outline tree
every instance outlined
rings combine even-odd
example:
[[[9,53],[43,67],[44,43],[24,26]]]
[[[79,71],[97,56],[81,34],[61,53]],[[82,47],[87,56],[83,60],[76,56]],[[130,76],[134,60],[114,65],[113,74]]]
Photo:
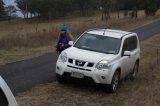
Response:
[[[5,11],[7,12],[8,20],[8,22],[10,22],[12,17],[14,17],[17,10],[14,5],[7,5],[9,6],[5,7]]]
[[[27,0],[16,0],[15,2],[20,10],[21,10],[21,12],[24,16],[24,18],[26,18],[27,8]]]
[[[71,15],[71,14],[75,12],[79,12],[84,16],[89,15],[93,13],[94,10],[95,12],[97,1],[99,0],[16,0],[17,5],[21,11],[24,15],[24,17],[27,17],[27,14],[32,14],[36,16],[38,15],[38,17],[46,19],[50,19],[58,17],[63,17],[69,14]]]
[[[95,0],[74,0],[75,7],[76,9],[80,11],[82,16],[90,15],[89,11],[90,12],[92,12],[92,10],[96,8],[97,1]],[[76,7],[77,7],[78,8],[76,8]]]
[[[6,15],[4,7],[4,3],[3,0],[0,0],[0,18],[3,19]]]
[[[25,16],[23,17],[28,19],[29,18],[29,14],[35,14],[35,10],[34,5],[35,7],[39,5],[39,2],[37,2],[42,0],[16,0],[15,3],[16,3],[18,8],[19,8],[21,12],[21,13]],[[44,9],[44,8],[43,7],[43,9]]]
[[[157,10],[159,9],[158,0],[146,0],[144,3],[144,7],[146,15],[147,16],[154,16],[155,15]]]
[[[110,0],[101,0],[101,6],[102,16],[102,20],[106,20],[107,21],[110,17],[111,10],[112,6],[112,1]]]
[[[144,10],[145,8],[144,4],[145,6],[145,2],[141,0],[133,0],[133,8],[134,14],[137,19],[138,15],[138,10]],[[148,4],[148,6],[149,6],[149,5]]]
[[[51,15],[53,11],[55,6],[54,5],[55,1],[59,1],[57,0],[16,0],[17,6],[19,7],[25,18],[29,18],[28,17],[29,14],[44,18],[45,16],[45,18],[49,18]]]

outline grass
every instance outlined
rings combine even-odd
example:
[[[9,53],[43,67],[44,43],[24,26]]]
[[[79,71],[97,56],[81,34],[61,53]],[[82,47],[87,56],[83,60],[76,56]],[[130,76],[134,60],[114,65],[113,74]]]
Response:
[[[24,60],[30,58],[31,58],[45,54],[47,50],[47,53],[53,53],[55,51],[53,46],[42,46],[44,47],[30,48],[16,48],[6,51],[8,50],[0,50],[0,64],[9,63],[14,62],[20,60]]]
[[[28,58],[40,55],[43,53],[44,54],[55,50],[51,48],[51,46],[54,48],[55,43],[57,40],[59,33],[59,28],[62,23],[66,24],[70,26],[70,29],[75,39],[83,32],[88,29],[92,28],[107,27],[116,29],[127,30],[135,29],[136,28],[150,23],[155,22],[160,20],[160,10],[155,17],[150,17],[146,18],[144,15],[143,11],[139,11],[139,17],[138,19],[126,17],[123,16],[121,12],[120,16],[122,16],[118,19],[115,13],[113,15],[112,13],[112,18],[107,22],[101,21],[101,15],[99,14],[89,17],[84,17],[68,19],[62,19],[56,20],[52,22],[36,23],[29,23],[26,21],[18,20],[20,21],[13,21],[12,23],[2,22],[0,24],[1,27],[0,28],[1,33],[0,34],[0,64],[2,63],[4,64],[8,62],[13,61],[20,60],[28,57]],[[42,50],[45,48],[46,51]],[[41,52],[41,54],[38,53]]]
[[[160,87],[160,68],[158,64],[156,62],[157,59],[156,55],[157,45],[160,45],[160,34],[159,34],[157,35],[156,35],[150,39],[142,42],[141,45],[142,49],[140,67],[138,78],[134,81],[127,80],[123,82],[117,92],[117,93],[113,94],[109,94],[105,92],[101,89],[89,86],[84,85],[70,84],[65,84],[63,85],[56,82],[45,84],[39,85],[26,92],[18,94],[16,98],[20,106],[159,106],[160,101],[159,97],[160,93],[159,89]]]

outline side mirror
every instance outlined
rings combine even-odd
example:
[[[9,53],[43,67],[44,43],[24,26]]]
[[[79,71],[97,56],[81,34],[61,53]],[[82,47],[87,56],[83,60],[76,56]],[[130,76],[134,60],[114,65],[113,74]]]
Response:
[[[74,42],[73,41],[69,41],[69,45],[73,46]]]
[[[124,51],[123,57],[124,56],[131,56],[131,52],[129,51]]]

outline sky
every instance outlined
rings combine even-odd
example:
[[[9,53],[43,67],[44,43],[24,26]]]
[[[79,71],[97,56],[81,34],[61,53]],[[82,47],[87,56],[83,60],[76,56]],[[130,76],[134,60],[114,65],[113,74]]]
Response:
[[[15,0],[3,0],[6,6],[9,5],[15,5],[16,6]],[[22,13],[18,11],[17,14],[19,17],[23,17]]]
[[[6,5],[13,5],[14,4],[15,6],[14,0],[3,0]]]

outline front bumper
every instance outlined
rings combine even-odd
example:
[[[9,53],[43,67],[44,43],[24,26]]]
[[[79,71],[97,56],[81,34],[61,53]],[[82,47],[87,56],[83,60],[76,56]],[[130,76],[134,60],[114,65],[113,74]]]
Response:
[[[59,76],[64,76],[67,72],[67,77],[71,77],[71,73],[74,72],[80,73],[84,75],[84,79],[91,79],[95,82],[93,83],[102,84],[111,84],[111,80],[113,79],[110,78],[111,70],[107,69],[103,70],[99,70],[94,67],[90,68],[83,67],[73,66],[73,64],[70,64],[66,62],[67,63],[57,62],[56,67],[56,74],[61,75]]]

